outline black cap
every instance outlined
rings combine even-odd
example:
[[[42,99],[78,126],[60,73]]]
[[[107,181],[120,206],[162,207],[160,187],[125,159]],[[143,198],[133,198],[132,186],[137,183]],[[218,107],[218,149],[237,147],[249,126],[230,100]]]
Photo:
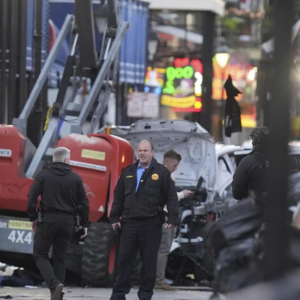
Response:
[[[256,146],[264,144],[265,145],[267,141],[267,136],[268,136],[270,132],[269,128],[268,128],[264,126],[259,126],[255,128],[254,128],[251,133],[250,136],[252,137],[253,141],[253,146],[256,147]]]

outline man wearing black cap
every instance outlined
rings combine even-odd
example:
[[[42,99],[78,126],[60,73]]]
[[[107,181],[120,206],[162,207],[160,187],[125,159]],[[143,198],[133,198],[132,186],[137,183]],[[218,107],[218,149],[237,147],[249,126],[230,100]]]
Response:
[[[238,200],[242,200],[249,197],[249,192],[253,191],[255,195],[259,199],[266,194],[266,188],[265,177],[266,169],[268,166],[268,160],[266,154],[267,139],[269,134],[269,128],[261,126],[254,129],[251,133],[252,142],[253,146],[253,151],[243,159],[242,159],[234,176],[233,181],[232,187],[233,191],[233,197]]]

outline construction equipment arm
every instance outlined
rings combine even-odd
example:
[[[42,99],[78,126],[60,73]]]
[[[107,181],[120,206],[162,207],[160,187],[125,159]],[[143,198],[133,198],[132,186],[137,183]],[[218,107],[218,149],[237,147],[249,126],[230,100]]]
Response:
[[[42,180],[41,171],[36,177],[30,190],[28,197],[27,214],[28,212],[29,220],[32,222],[36,220],[37,220],[38,216],[37,210],[38,198],[42,193]]]

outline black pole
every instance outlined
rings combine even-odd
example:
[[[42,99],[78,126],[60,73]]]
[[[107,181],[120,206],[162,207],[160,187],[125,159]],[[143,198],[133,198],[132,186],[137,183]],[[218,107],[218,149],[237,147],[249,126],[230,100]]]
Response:
[[[35,42],[34,47],[35,61],[35,79],[37,79],[41,71],[42,48],[42,0],[36,0],[35,3],[35,23],[34,40]]]
[[[34,81],[36,81],[41,71],[42,47],[42,0],[35,0],[35,19],[34,42]],[[43,134],[43,97],[42,92],[38,98],[31,114],[28,120],[27,134],[32,143],[37,147],[38,146]]]
[[[11,6],[10,23],[11,21],[10,34],[10,51],[9,55],[10,59],[9,78],[9,90],[8,113],[8,123],[11,124],[14,117],[18,117],[17,115],[16,106],[17,84],[17,77],[18,57],[17,55],[19,47],[19,42],[18,44],[19,39],[18,24],[19,20],[18,16],[19,4],[20,4],[18,0],[10,0]]]
[[[127,113],[128,98],[129,84],[125,82],[125,83],[122,84],[122,95],[121,99],[122,117],[121,122],[123,122],[119,125],[129,125],[129,123]]]
[[[223,134],[224,130],[225,118],[225,107],[224,90],[224,84],[225,78],[224,73],[225,75],[224,69],[222,69],[222,96],[220,110],[220,141],[223,142],[224,142]],[[223,122],[224,119],[224,124]]]
[[[207,11],[203,13],[203,19],[202,23],[203,33],[202,61],[203,65],[203,73],[202,96],[202,112],[198,114],[199,122],[208,132],[211,132],[212,103],[212,91],[213,69],[214,43],[215,19],[215,14],[211,12]]]
[[[0,19],[1,27],[1,38],[0,36],[1,42],[1,71],[0,94],[0,124],[3,123],[7,122],[7,71],[6,73],[7,66],[6,62],[7,58],[7,45],[8,23],[8,0],[2,0],[1,3],[1,21]]]
[[[17,114],[19,115],[22,111],[27,99],[27,91],[26,66],[26,59],[27,37],[27,19],[28,1],[26,0],[22,0],[20,4],[21,8],[19,13],[20,17],[20,23],[19,21],[20,27],[19,29],[20,35],[19,60],[20,64],[19,65],[19,87],[18,91],[19,91],[17,106]]]
[[[266,206],[267,233],[266,242],[265,269],[265,280],[271,280],[281,276],[285,271],[287,267],[287,259],[288,239],[286,222],[287,218],[288,159],[289,122],[289,106],[291,95],[291,86],[290,82],[291,68],[291,33],[293,18],[293,0],[276,1],[275,8],[275,38],[274,69],[271,90],[272,88],[271,99],[272,103],[271,108],[271,130],[268,155],[269,153],[270,166],[268,174],[268,187],[269,193]]]

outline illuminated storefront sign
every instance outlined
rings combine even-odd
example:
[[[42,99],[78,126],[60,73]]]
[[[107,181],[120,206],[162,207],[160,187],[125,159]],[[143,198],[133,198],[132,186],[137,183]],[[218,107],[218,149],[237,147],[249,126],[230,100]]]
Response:
[[[199,60],[191,60],[187,58],[182,59],[175,59],[174,63],[174,67],[168,67],[166,70],[166,82],[162,90],[161,104],[172,107],[174,111],[191,112],[197,112],[201,111],[202,105],[201,101],[202,89],[202,83],[203,79],[202,74],[203,69],[202,64]]]
[[[166,70],[162,68],[157,68],[151,69],[153,68],[149,67],[148,66],[145,78],[145,92],[152,92],[159,95],[161,94],[161,91],[165,83],[165,79],[164,81]]]
[[[156,73],[156,78],[157,84],[161,87],[165,86],[164,85],[164,78],[166,71],[165,69],[161,68],[157,68],[151,69],[153,68],[149,67],[148,66],[145,78],[145,85],[147,86],[151,85],[151,79],[152,71],[154,70]]]

